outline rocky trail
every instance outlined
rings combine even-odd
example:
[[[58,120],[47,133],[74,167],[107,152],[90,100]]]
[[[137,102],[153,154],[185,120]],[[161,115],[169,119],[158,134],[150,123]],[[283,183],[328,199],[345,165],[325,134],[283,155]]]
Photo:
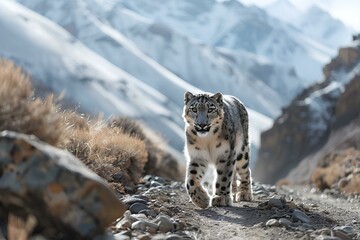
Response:
[[[42,142],[34,137],[4,130],[0,135],[0,239],[18,240],[53,239],[66,239],[125,240],[137,239],[141,240],[214,239],[329,239],[360,239],[360,195],[349,197],[339,194],[335,188],[321,193],[308,186],[275,186],[253,183],[254,200],[250,202],[240,202],[231,207],[211,207],[207,209],[199,209],[189,201],[183,182],[175,181],[152,175],[143,176],[137,185],[127,185],[126,192],[131,193],[124,195],[119,190],[117,195],[109,189],[109,183],[88,169],[83,163],[68,152]]]
[[[339,239],[343,240],[350,239],[360,239],[360,197],[344,197],[333,191],[321,193],[307,186],[303,187],[277,187],[255,183],[253,187],[254,193],[254,201],[237,203],[232,207],[213,207],[206,209],[199,209],[190,202],[182,183],[171,181],[155,176],[146,176],[143,183],[139,184],[135,194],[124,196],[123,200],[129,207],[123,218],[117,220],[112,229],[115,239],[165,239],[169,240],[184,239]]]

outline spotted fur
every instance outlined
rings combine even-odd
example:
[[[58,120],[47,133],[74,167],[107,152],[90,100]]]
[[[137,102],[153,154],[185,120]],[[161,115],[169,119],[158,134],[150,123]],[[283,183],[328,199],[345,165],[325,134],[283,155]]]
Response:
[[[235,97],[219,93],[213,94],[199,94],[195,95],[186,91],[184,101],[184,107],[183,116],[185,123],[185,134],[186,138],[185,147],[185,154],[187,158],[187,169],[185,182],[187,191],[192,202],[197,206],[201,208],[206,208],[209,206],[230,206],[234,201],[237,202],[243,200],[248,201],[252,201],[251,174],[249,167],[250,156],[249,149],[249,123],[247,110],[243,104]],[[216,179],[213,184],[214,191],[214,196],[209,196],[208,191],[204,188],[203,183],[204,177],[210,165],[214,165],[216,170]],[[237,184],[237,177],[241,178],[240,185]]]

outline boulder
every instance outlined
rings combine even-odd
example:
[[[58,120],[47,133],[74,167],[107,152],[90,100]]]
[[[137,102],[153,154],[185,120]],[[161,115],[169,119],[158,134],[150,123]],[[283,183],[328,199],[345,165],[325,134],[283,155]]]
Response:
[[[35,137],[8,131],[2,131],[0,135],[0,203],[10,212],[16,212],[22,215],[32,215],[36,217],[38,224],[37,229],[53,229],[68,239],[91,239],[100,234],[115,220],[122,216],[127,206],[120,201],[108,187],[105,181],[86,167],[83,163],[68,152],[58,149],[40,141]]]

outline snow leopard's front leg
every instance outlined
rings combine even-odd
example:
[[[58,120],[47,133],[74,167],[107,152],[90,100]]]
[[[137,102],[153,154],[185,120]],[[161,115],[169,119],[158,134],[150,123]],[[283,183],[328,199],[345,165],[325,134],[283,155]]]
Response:
[[[236,186],[238,188],[235,197],[235,202],[244,201],[252,201],[253,197],[252,192],[252,185],[251,172],[249,166],[250,159],[249,145],[243,145],[242,150],[242,152],[237,156],[236,161],[236,170],[237,172],[240,176],[240,187]],[[234,181],[234,184],[236,184],[236,181]]]
[[[217,178],[215,188],[215,194],[212,199],[212,206],[231,206],[233,202],[232,200],[231,185],[230,187],[232,180],[233,176],[233,172],[235,161],[230,158],[229,157],[226,161],[224,157],[224,159],[219,159],[216,164]]]
[[[206,208],[209,206],[210,202],[210,198],[207,191],[204,188],[201,183],[201,181],[203,178],[205,173],[208,166],[207,162],[199,158],[195,158],[190,160],[187,165],[186,179],[185,184],[186,182],[186,188],[192,202],[197,206],[201,208]]]

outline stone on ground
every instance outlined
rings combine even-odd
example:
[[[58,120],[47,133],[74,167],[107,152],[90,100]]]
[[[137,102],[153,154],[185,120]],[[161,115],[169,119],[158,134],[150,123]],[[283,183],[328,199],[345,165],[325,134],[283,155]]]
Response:
[[[9,211],[15,211],[19,214],[36,216],[39,227],[45,229],[49,228],[68,235],[67,238],[93,238],[97,235],[102,234],[109,225],[116,219],[122,216],[127,206],[117,199],[115,195],[107,186],[104,180],[91,171],[79,160],[69,153],[51,146],[38,140],[37,138],[13,132],[5,131],[0,133],[0,202]]]

